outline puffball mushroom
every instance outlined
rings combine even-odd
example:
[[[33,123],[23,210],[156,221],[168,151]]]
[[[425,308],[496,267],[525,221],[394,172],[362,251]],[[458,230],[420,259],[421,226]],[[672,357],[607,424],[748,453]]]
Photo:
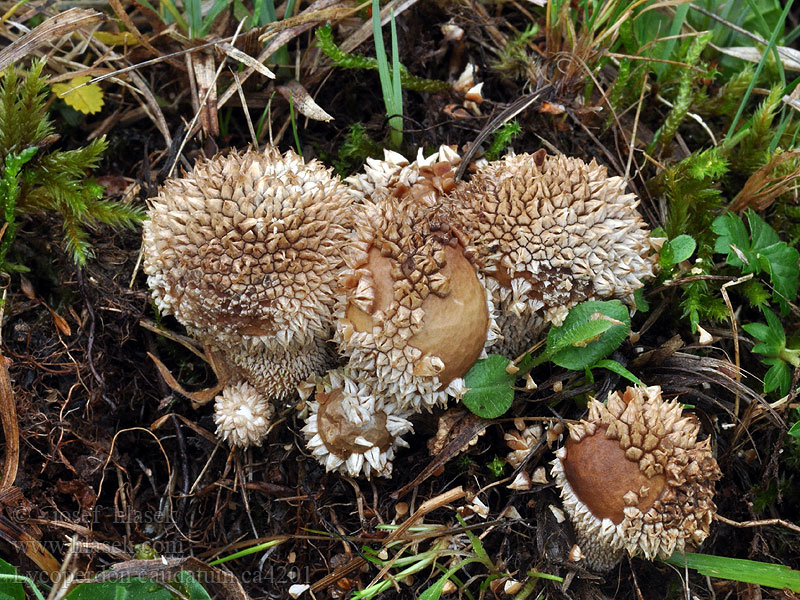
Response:
[[[232,446],[245,447],[253,445],[260,446],[269,429],[274,412],[274,408],[269,401],[247,382],[241,381],[236,384],[226,386],[215,400],[215,414],[214,419],[217,426],[217,435],[224,440],[229,442]]]
[[[486,294],[461,234],[438,210],[443,196],[454,188],[453,170],[460,160],[453,150],[444,146],[426,159],[421,154],[412,164],[397,153],[387,152],[384,161],[369,160],[365,172],[347,180],[357,200],[354,204],[355,235],[345,252],[346,269],[342,277],[342,294],[337,305],[336,341],[348,359],[348,368],[358,380],[367,382],[377,395],[394,399],[401,411],[412,407],[417,410],[446,402],[448,394],[457,395],[463,388],[462,377],[482,353],[491,326]]]
[[[302,431],[306,438],[307,447],[327,471],[336,470],[354,477],[363,475],[368,478],[374,474],[385,477],[391,476],[395,448],[408,446],[401,436],[413,430],[411,423],[405,418],[409,413],[400,413],[394,403],[384,403],[362,382],[356,382],[339,370],[333,370],[319,382],[314,401],[308,403],[309,413]]]
[[[570,437],[558,452],[551,471],[572,524],[587,567],[600,571],[608,570],[618,562],[625,552],[650,559],[667,557],[674,552],[698,547],[707,536],[716,507],[713,501],[714,482],[722,476],[711,451],[709,439],[698,442],[699,425],[693,416],[682,416],[682,409],[676,400],[665,401],[658,386],[644,388],[631,386],[622,393],[615,392],[608,397],[606,404],[594,400],[590,401],[588,418],[569,426]]]
[[[633,292],[643,285],[642,281],[655,275],[648,229],[636,209],[638,202],[634,194],[625,193],[625,180],[620,177],[608,177],[606,168],[593,161],[587,164],[582,159],[548,155],[542,150],[533,154],[513,155],[481,166],[469,182],[459,183],[448,200],[450,213],[470,235],[470,242],[478,249],[481,274],[497,308],[496,318],[503,337],[491,350],[508,355],[517,355],[524,351],[539,332],[549,325],[560,325],[572,307],[583,301],[614,298],[633,304]]]
[[[325,371],[334,359],[328,344],[331,335],[334,286],[343,263],[340,252],[350,225],[350,197],[344,185],[317,161],[306,162],[291,150],[283,154],[270,146],[262,152],[245,151],[198,161],[190,174],[166,181],[151,204],[143,235],[143,266],[155,302],[161,313],[174,315],[202,344],[219,351],[234,374],[233,382],[244,381],[267,400],[279,400],[293,393],[295,385],[313,373]],[[253,441],[250,436],[227,432],[230,440]],[[222,436],[226,437],[227,420],[218,414]],[[243,395],[230,390],[228,402]]]

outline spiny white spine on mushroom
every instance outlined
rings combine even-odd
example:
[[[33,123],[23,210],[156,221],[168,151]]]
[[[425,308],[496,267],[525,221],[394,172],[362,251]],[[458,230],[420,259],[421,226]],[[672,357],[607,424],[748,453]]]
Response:
[[[243,372],[249,380],[265,396],[275,401],[284,400],[295,393],[295,386],[313,374],[323,372],[336,362],[332,350],[327,343],[312,336],[307,344],[301,345],[294,343],[279,349],[255,341],[242,347],[233,348],[224,353],[229,361]]]
[[[635,208],[638,204],[634,195],[624,193],[625,181],[619,177],[608,178],[606,169],[593,161],[588,164],[579,159],[560,156],[546,156],[540,161],[533,155],[511,155],[499,161],[481,165],[471,182],[460,185],[454,194],[456,208],[467,208],[467,213],[477,211],[477,219],[471,216],[475,242],[481,252],[493,251],[483,257],[488,284],[498,271],[507,284],[491,287],[502,331],[507,339],[495,345],[493,350],[513,355],[524,350],[526,340],[514,330],[535,327],[526,338],[531,339],[548,324],[560,326],[571,307],[586,299],[617,297],[632,305],[634,291],[643,285],[641,279],[653,276],[653,260],[648,256],[651,246],[647,231]],[[540,319],[531,318],[537,312]]]
[[[543,433],[543,428],[540,424],[535,424],[525,427],[523,421],[518,422],[515,420],[516,429],[510,431],[504,434],[504,439],[507,445],[511,450],[506,457],[507,462],[515,469],[519,468],[528,455],[541,440]]]
[[[368,158],[363,172],[355,174],[345,179],[356,197],[363,199],[371,197],[376,198],[376,192],[382,196],[388,196],[392,188],[397,185],[412,186],[420,177],[420,168],[432,165],[441,161],[456,163],[460,161],[458,153],[448,146],[443,145],[428,157],[424,156],[422,148],[418,148],[417,159],[412,163],[399,153],[389,150],[384,150],[384,161]]]
[[[253,445],[260,446],[268,432],[274,409],[270,403],[255,387],[244,381],[225,387],[215,400],[215,412],[214,419],[217,426],[216,435],[234,446],[245,447]]]
[[[375,423],[375,416],[380,411],[386,415],[385,429],[392,439],[391,444],[383,451],[363,436],[358,436],[351,442],[366,449],[362,452],[352,452],[346,457],[337,456],[326,446],[318,428],[320,403],[315,401],[308,402],[309,413],[302,431],[306,438],[306,445],[316,459],[325,466],[326,471],[338,471],[354,477],[363,476],[369,479],[373,474],[383,477],[391,477],[395,447],[409,447],[401,436],[413,431],[413,425],[405,418],[410,413],[400,411],[396,405],[386,402],[383,397],[378,397],[362,382],[354,381],[351,376],[343,376],[339,370],[333,370],[326,375],[325,389],[329,391],[342,388],[344,394],[341,402],[346,416],[353,424],[363,427],[367,427]]]

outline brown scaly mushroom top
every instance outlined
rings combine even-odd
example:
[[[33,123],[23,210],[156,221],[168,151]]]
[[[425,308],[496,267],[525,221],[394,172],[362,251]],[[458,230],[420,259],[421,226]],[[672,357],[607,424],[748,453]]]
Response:
[[[145,222],[143,236],[143,266],[155,302],[161,313],[174,315],[201,343],[220,351],[234,374],[232,386],[244,381],[270,401],[293,394],[295,385],[314,372],[325,372],[333,358],[327,343],[331,335],[335,285],[342,262],[341,249],[350,226],[350,197],[344,185],[317,161],[306,162],[291,150],[282,155],[272,146],[262,152],[245,151],[198,161],[190,174],[166,181],[150,204],[149,221]],[[248,440],[250,435],[230,438]]]
[[[450,214],[470,236],[470,243],[476,247],[480,257],[481,274],[497,308],[497,320],[504,339],[492,349],[512,356],[525,350],[537,333],[550,324],[560,325],[571,307],[586,300],[617,298],[633,305],[633,292],[643,285],[642,281],[653,276],[654,263],[648,229],[636,209],[638,202],[634,194],[625,193],[625,181],[620,177],[608,177],[606,168],[593,161],[587,164],[582,159],[547,155],[543,150],[532,154],[513,155],[481,166],[469,182],[460,183],[450,196],[448,203]]]
[[[490,328],[489,308],[486,294],[459,231],[437,212],[444,195],[454,188],[453,170],[459,161],[458,154],[444,145],[429,158],[421,155],[412,164],[396,153],[387,152],[385,161],[369,161],[364,173],[347,180],[358,201],[354,204],[355,235],[345,252],[347,267],[342,276],[342,295],[337,305],[336,339],[342,352],[349,357],[348,367],[360,381],[367,381],[375,393],[395,400],[400,410],[427,408],[446,401],[448,393],[455,395],[463,388],[462,377],[482,353]]]
[[[650,559],[667,557],[674,552],[698,547],[708,535],[716,508],[713,501],[714,482],[722,476],[711,451],[709,438],[698,442],[699,425],[693,416],[682,416],[682,409],[676,400],[665,401],[658,386],[645,388],[629,387],[622,393],[615,392],[608,397],[606,405],[595,400],[590,401],[588,418],[569,426],[570,437],[557,454],[552,469],[566,511],[569,515],[588,568],[602,571],[612,568],[625,552]]]

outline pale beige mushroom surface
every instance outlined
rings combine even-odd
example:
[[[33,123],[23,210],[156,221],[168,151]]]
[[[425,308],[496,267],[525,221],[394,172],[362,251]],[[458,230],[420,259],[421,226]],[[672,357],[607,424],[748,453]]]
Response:
[[[654,275],[655,257],[646,224],[636,209],[639,202],[635,195],[627,191],[623,177],[609,177],[606,168],[596,162],[541,152],[513,155],[480,166],[469,181],[460,183],[449,195],[447,205],[451,216],[469,236],[469,243],[476,249],[481,278],[491,296],[501,337],[491,350],[511,357],[520,354],[550,325],[560,325],[572,307],[584,301],[618,298],[633,306],[633,293]]]

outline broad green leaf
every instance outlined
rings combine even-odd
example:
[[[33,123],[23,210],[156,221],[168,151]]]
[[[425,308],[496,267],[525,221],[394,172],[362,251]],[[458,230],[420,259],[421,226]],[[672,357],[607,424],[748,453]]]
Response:
[[[789,428],[788,434],[796,438],[800,439],[800,420],[798,420],[798,421],[794,423],[790,429]],[[800,412],[800,409],[797,411]]]
[[[510,407],[513,401],[514,395],[513,385],[516,380],[516,375],[507,374],[506,369],[510,361],[504,356],[493,354],[486,359],[477,361],[470,370],[465,377],[465,384],[468,389],[462,400],[465,406],[472,412],[480,417],[489,419],[498,417],[506,412]]]
[[[756,249],[765,248],[773,244],[779,243],[780,240],[776,232],[756,213],[751,209],[747,209],[746,216],[750,230],[750,236],[752,240],[752,248]]]
[[[701,554],[690,553],[682,554],[677,552],[664,561],[680,568],[687,567],[696,570],[702,575],[754,584],[780,589],[787,588],[793,592],[800,592],[800,571],[796,571],[784,565],[765,563],[742,559],[738,559]]]
[[[65,598],[68,600],[174,600],[175,596],[168,590],[152,579],[140,577],[133,577],[122,580],[93,583],[85,583],[77,585]],[[191,573],[187,571],[180,571],[170,583],[191,600],[210,600],[209,594]]]
[[[764,310],[763,312],[767,322],[768,328],[768,335],[765,341],[769,343],[778,344],[785,348],[786,339],[784,329],[778,317],[771,310]]]
[[[90,81],[91,77],[87,76],[81,76],[72,79],[65,83],[56,83],[52,85],[53,92],[60,98],[64,99],[67,105],[84,114],[93,114],[100,111],[104,103],[102,88],[97,84],[82,85]]]
[[[9,579],[0,579],[0,600],[25,600],[25,592],[22,583]],[[14,566],[0,558],[0,574],[8,576],[16,576],[17,572]]]
[[[742,261],[743,257],[749,264],[753,256],[748,256],[751,247],[746,228],[742,220],[732,213],[717,217],[712,224],[712,231],[719,236],[715,242],[714,252],[727,255],[726,263],[736,267],[743,267],[743,272],[748,274],[749,265]]]
[[[642,287],[634,291],[634,300],[637,311],[646,312],[650,311],[650,306],[644,295]]]
[[[769,274],[771,282],[776,292],[773,296],[781,306],[784,315],[788,309],[787,300],[792,301],[796,298],[798,290],[798,282],[800,278],[800,267],[798,261],[800,254],[796,249],[790,247],[784,242],[778,242],[758,251],[758,256],[762,263],[765,271]]]
[[[552,362],[567,369],[581,370],[604,358],[619,347],[630,331],[630,318],[628,310],[619,300],[602,302],[598,301],[585,302],[573,308],[561,326],[551,328],[548,334],[546,353]]]
[[[761,342],[765,341],[769,333],[769,327],[762,323],[750,323],[742,325],[742,329],[750,335]]]

